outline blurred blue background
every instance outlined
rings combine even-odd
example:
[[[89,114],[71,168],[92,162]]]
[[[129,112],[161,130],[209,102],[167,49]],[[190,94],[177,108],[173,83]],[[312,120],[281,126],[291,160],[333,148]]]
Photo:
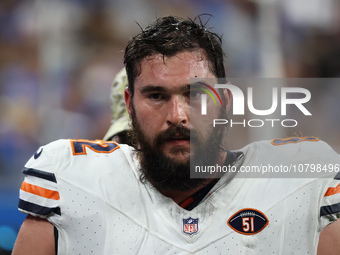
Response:
[[[116,73],[122,68],[123,51],[129,38],[139,31],[137,23],[144,27],[156,18],[166,15],[174,15],[184,17],[193,17],[198,14],[209,13],[213,15],[208,24],[216,33],[223,34],[224,45],[228,58],[228,75],[235,77],[322,77],[339,77],[340,73],[340,4],[338,0],[205,0],[170,1],[166,0],[58,0],[0,0],[0,254],[10,253],[12,232],[17,232],[25,216],[17,211],[18,193],[23,177],[21,173],[22,167],[39,146],[60,138],[77,138],[102,139],[110,124],[110,99],[109,94],[111,83]],[[314,87],[311,95],[318,95],[313,109],[320,117],[319,124],[307,124],[303,134],[320,136],[337,149],[339,142],[339,104],[340,86],[325,86]],[[241,130],[238,139],[231,139],[234,148],[243,146],[251,140],[251,135],[245,130]]]

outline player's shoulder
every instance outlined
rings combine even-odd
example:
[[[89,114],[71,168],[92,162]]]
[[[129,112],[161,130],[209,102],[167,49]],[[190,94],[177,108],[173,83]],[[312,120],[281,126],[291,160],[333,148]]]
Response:
[[[340,160],[340,155],[336,152],[325,142],[316,137],[289,137],[289,138],[259,141],[249,144],[240,150],[245,154],[246,163],[251,164],[271,163],[277,165],[281,163],[285,165],[306,163],[311,164],[339,164]]]
[[[68,155],[76,156],[81,155],[85,155],[90,156],[95,153],[98,154],[98,153],[105,154],[110,154],[115,151],[119,151],[119,149],[123,149],[123,152],[129,151],[131,147],[126,145],[119,144],[114,141],[95,140],[79,139],[61,139],[49,143],[45,145],[40,147],[35,154],[36,159],[39,154],[43,151],[50,154],[57,155],[61,154],[65,156]]]
[[[113,141],[94,140],[80,139],[60,139],[51,142],[41,147],[44,150],[51,152],[70,152],[74,155],[86,155],[86,149],[89,149],[95,152],[102,153],[109,153],[114,151],[115,150],[120,148],[120,145]]]
[[[283,155],[311,155],[309,156],[316,155],[329,155],[333,156],[338,155],[331,147],[331,146],[317,137],[311,136],[309,137],[305,136],[301,137],[295,136],[297,137],[278,138],[271,140],[265,140],[254,142],[244,147],[242,150],[250,152],[253,151],[262,152],[283,153]]]
[[[29,168],[38,168],[44,171],[53,172],[57,171],[59,169],[64,169],[68,166],[78,164],[85,165],[90,162],[94,161],[98,163],[107,160],[107,159],[112,160],[126,158],[131,151],[131,147],[124,145],[120,145],[115,142],[98,140],[72,139],[61,139],[52,142],[40,147],[34,154],[24,167]]]

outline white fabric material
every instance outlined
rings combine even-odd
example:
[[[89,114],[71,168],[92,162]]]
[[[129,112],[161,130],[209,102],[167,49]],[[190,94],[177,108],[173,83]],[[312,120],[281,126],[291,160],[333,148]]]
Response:
[[[52,214],[47,219],[57,227],[59,234],[59,254],[316,254],[317,245],[320,232],[326,225],[338,218],[338,213],[320,218],[320,207],[340,203],[340,194],[324,197],[326,190],[339,184],[339,180],[333,180],[334,175],[330,178],[294,178],[231,178],[226,175],[217,183],[209,196],[190,212],[180,207],[169,198],[163,196],[148,183],[142,184],[139,179],[138,162],[133,155],[132,148],[124,145],[110,153],[99,153],[86,146],[84,155],[73,155],[71,140],[60,140],[43,147],[42,155],[37,159],[31,159],[26,166],[48,172],[53,172],[57,180],[57,189],[60,195],[59,205],[62,215]],[[323,142],[304,142],[275,146],[268,141],[253,143],[241,150],[246,155],[237,162],[236,166],[256,164],[260,159],[264,163],[273,161],[273,157],[283,157],[284,162],[307,162],[316,157],[327,160],[325,163],[339,163],[339,156]],[[227,221],[235,213],[244,208],[252,208],[260,211],[269,219],[269,224],[260,232],[253,235],[241,235],[228,226]],[[183,220],[190,218],[198,219],[198,232],[190,235],[183,231]],[[20,199],[45,206],[46,199],[21,192]],[[34,185],[47,181],[38,179]]]

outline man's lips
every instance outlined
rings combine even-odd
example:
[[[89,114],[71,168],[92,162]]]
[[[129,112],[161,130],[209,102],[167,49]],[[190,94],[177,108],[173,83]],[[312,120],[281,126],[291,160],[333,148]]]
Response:
[[[178,137],[177,139],[177,137],[175,138],[166,140],[166,143],[173,145],[180,146],[186,145],[190,144],[190,139],[186,138],[182,138]]]

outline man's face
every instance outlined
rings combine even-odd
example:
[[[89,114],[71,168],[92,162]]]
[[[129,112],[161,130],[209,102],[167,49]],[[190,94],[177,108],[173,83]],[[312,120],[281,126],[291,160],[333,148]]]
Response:
[[[200,98],[196,91],[190,90],[190,78],[200,77],[209,78],[215,78],[215,75],[209,70],[208,62],[203,51],[199,50],[191,52],[183,52],[171,57],[164,57],[160,53],[146,58],[141,63],[141,74],[135,79],[134,88],[134,98],[127,91],[125,94],[127,107],[132,119],[134,131],[141,146],[141,156],[151,150],[155,154],[161,154],[159,162],[168,161],[165,165],[174,168],[172,171],[184,171],[179,168],[185,168],[189,171],[190,154],[192,155],[196,148],[190,148],[190,134],[195,134],[200,145],[206,145],[212,133],[212,127],[207,125],[212,123],[207,121],[203,123],[201,119],[195,126],[195,121],[190,119],[190,105],[193,101],[200,102]],[[218,111],[222,108],[212,107],[213,112],[209,112],[212,117],[218,117]],[[154,162],[147,162],[147,168],[154,163]],[[152,160],[153,155],[150,155],[150,160]],[[194,111],[201,110],[199,107]],[[183,178],[188,178],[186,174]],[[177,175],[177,179],[182,178]],[[156,169],[160,169],[153,165]]]

